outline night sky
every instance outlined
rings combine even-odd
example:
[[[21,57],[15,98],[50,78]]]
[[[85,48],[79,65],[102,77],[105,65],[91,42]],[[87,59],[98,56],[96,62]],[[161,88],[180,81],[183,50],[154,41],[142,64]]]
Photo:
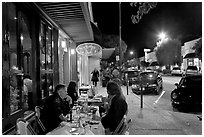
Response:
[[[136,14],[137,8],[131,7],[129,2],[122,2],[121,9],[121,18],[122,28],[121,33],[123,41],[124,40],[128,47],[127,51],[134,50],[132,51],[137,52],[138,57],[144,56],[143,48],[148,48],[153,49],[158,38],[158,34],[162,31],[166,33],[170,38],[177,38],[183,43],[197,38],[202,37],[202,2],[158,2],[156,8],[151,9],[149,13],[144,15],[138,24],[133,24],[131,20],[131,15]],[[99,30],[104,34],[114,34],[119,35],[119,9],[118,2],[93,2],[92,5],[93,14],[94,18],[94,22],[97,22]]]

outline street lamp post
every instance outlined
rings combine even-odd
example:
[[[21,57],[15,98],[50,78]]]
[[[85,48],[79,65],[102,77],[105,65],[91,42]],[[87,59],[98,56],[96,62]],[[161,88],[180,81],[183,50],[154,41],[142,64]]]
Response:
[[[121,2],[119,2],[119,70],[120,74],[119,77],[120,75],[120,80],[123,80],[121,78],[122,74],[121,70],[122,71],[121,69],[123,68],[121,68],[122,64],[122,53],[121,40]]]

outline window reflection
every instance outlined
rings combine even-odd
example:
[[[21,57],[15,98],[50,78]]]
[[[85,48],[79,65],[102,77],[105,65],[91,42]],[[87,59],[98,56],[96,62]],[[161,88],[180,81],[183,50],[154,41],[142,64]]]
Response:
[[[25,13],[21,13],[21,24],[22,28],[21,37],[21,44],[23,48],[22,51],[23,54],[21,54],[22,56],[22,61],[23,59],[22,66],[23,75],[24,77],[22,79],[23,86],[22,103],[24,109],[28,109],[27,108],[31,109],[33,107],[32,94],[32,87],[31,70],[31,64],[32,66],[31,57],[31,40],[29,28],[29,23],[27,17],[23,14]]]
[[[17,32],[16,27],[17,29],[17,21],[18,20],[14,19],[17,15],[16,13],[16,9],[14,5],[12,3],[8,3],[8,24],[9,42],[10,60],[10,68],[11,66],[10,73],[10,113],[12,113],[19,109],[20,109],[20,100],[19,95],[20,97],[20,92],[18,84],[19,83],[17,78],[17,74],[14,70],[17,68],[18,64],[17,65],[17,60],[19,56],[17,54],[17,38],[16,36]]]
[[[42,23],[41,25],[40,32],[40,44],[41,50],[40,54],[41,62],[41,84],[42,98],[44,98],[48,96],[53,93],[53,54],[52,37],[52,30],[51,28],[46,26],[46,25]]]

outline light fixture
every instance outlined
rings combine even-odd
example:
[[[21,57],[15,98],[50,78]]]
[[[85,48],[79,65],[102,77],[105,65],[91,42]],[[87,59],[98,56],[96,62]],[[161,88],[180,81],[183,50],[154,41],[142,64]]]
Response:
[[[75,49],[71,49],[71,54],[74,55],[75,53]]]

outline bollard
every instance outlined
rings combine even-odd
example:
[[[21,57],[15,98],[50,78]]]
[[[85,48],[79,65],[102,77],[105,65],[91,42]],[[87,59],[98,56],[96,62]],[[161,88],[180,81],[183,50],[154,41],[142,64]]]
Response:
[[[141,108],[143,108],[143,88],[141,86],[141,93],[140,91],[141,99]]]
[[[127,81],[127,87],[126,85],[127,89],[127,96],[128,94],[128,87],[129,83]]]

